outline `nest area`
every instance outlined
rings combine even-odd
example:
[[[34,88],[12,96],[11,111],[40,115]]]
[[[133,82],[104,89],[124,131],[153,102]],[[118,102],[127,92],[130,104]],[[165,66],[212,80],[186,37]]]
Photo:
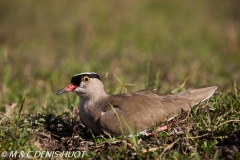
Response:
[[[142,135],[131,137],[122,137],[118,138],[107,135],[97,135],[93,133],[79,122],[78,114],[67,112],[59,116],[51,114],[47,115],[43,115],[39,114],[33,118],[34,120],[44,119],[44,129],[36,134],[36,144],[41,150],[60,151],[82,151],[88,154],[86,156],[95,157],[113,157],[117,154],[121,156],[131,158],[133,159],[138,157],[153,158],[157,152],[157,154],[164,157],[171,157],[175,151],[182,154],[181,156],[190,155],[196,150],[201,157],[205,159],[212,159],[217,150],[220,159],[235,159],[238,154],[237,154],[240,150],[240,133],[238,129],[228,134],[223,134],[227,127],[231,127],[231,125],[238,125],[238,121],[231,120],[213,125],[213,121],[217,121],[219,117],[223,118],[237,112],[234,110],[227,111],[222,107],[216,111],[211,108],[207,103],[198,106],[187,112],[182,111],[182,113],[170,121],[163,122],[160,126],[164,124],[168,126],[167,131],[156,132],[156,127],[149,131],[151,134],[150,136]],[[214,146],[211,149],[206,146],[210,146]],[[218,117],[215,116],[217,113]]]

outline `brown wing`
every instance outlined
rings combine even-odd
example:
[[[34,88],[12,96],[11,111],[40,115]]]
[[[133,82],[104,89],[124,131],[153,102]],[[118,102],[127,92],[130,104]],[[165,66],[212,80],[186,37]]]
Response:
[[[192,106],[212,96],[217,87],[210,87],[201,89],[194,90],[190,90],[182,93],[163,96],[160,96],[153,93],[145,92],[138,92],[123,94],[112,95],[108,97],[107,101],[102,102],[101,106],[104,106],[102,111],[102,115],[99,119],[99,124],[101,127],[101,129],[111,134],[122,135],[122,131],[125,136],[130,133],[129,129],[126,124],[127,123],[135,133],[154,126],[165,120],[168,118],[175,116],[180,113],[181,109],[185,110],[189,110],[191,106]]]

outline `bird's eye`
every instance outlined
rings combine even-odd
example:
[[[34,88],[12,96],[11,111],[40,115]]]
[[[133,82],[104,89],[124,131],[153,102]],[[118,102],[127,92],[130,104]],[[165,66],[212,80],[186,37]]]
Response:
[[[89,82],[90,80],[91,79],[87,76],[84,76],[82,79],[83,82]]]

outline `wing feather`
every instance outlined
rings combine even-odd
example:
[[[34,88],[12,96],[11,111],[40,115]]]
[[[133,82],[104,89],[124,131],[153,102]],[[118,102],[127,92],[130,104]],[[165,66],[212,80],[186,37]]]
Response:
[[[149,92],[142,91],[130,93],[122,94],[118,94],[109,96],[106,100],[101,103],[101,106],[104,106],[102,110],[106,113],[100,116],[99,120],[99,124],[103,130],[111,134],[121,135],[123,130],[125,136],[130,133],[130,132],[126,124],[127,123],[135,133],[136,133],[153,126],[159,124],[160,122],[172,117],[180,113],[182,109],[186,111],[190,109],[194,105],[212,96],[216,88],[211,88],[210,87],[203,89],[189,90],[185,92],[177,94],[173,94],[162,96]]]

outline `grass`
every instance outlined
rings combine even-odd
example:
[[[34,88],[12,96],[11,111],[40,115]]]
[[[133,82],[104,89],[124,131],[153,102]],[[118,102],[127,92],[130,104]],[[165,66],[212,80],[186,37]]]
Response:
[[[126,157],[131,158],[146,158],[151,159],[155,157],[166,158],[175,158],[179,159],[188,158],[203,159],[201,158],[219,159],[219,152],[229,147],[229,140],[231,145],[236,147],[239,140],[240,114],[239,95],[229,94],[214,97],[207,103],[196,106],[189,112],[182,113],[169,124],[169,130],[149,137],[144,136],[116,139],[112,137],[103,137],[95,135],[90,131],[84,127],[79,125],[79,122],[72,118],[74,113],[69,111],[60,115],[54,114],[45,114],[41,113],[33,115],[21,114],[21,110],[24,106],[24,100],[19,108],[18,114],[1,117],[1,152],[6,151],[26,151],[50,150],[61,151],[68,150],[72,151],[77,150],[86,151],[85,158],[103,158],[110,157],[118,159]],[[239,157],[236,151],[232,156]],[[68,101],[68,106],[73,106]],[[221,157],[228,156],[221,154]],[[87,143],[87,148],[85,148]]]
[[[239,33],[239,1],[205,1],[194,2],[189,0],[182,2],[145,0],[115,2],[103,1],[99,2],[83,1],[47,1],[36,1],[19,2],[3,0],[0,5],[0,128],[0,153],[7,151],[36,151],[40,150],[57,151],[87,151],[85,157],[122,159],[126,158],[151,159],[156,158],[171,159],[225,159],[229,156],[239,160],[239,91],[240,77],[239,70],[240,66]],[[76,108],[80,99],[72,94],[66,94],[62,96],[55,96],[56,91],[69,84],[72,75],[86,71],[93,71],[99,73],[108,94],[158,88],[157,93],[167,93],[181,91],[185,89],[213,85],[219,86],[219,95],[214,96],[207,104],[201,104],[188,113],[183,113],[175,119],[167,132],[162,132],[157,135],[149,137],[140,136],[134,138],[117,139],[113,137],[102,137],[96,135],[78,123],[79,119]],[[178,134],[172,134],[176,129]]]

